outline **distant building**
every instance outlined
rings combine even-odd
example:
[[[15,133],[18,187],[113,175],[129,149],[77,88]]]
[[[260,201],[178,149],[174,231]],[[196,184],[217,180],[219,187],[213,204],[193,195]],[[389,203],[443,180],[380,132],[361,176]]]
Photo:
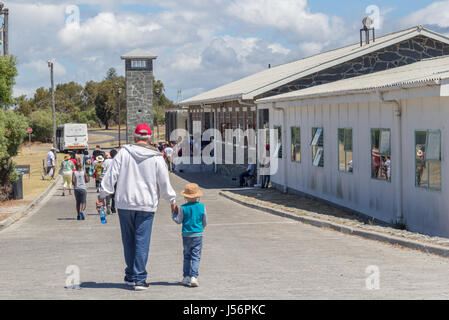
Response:
[[[270,122],[268,110],[258,110],[255,101],[260,99],[332,82],[399,67],[429,58],[449,55],[449,39],[445,36],[418,26],[376,38],[374,42],[351,45],[281,65],[268,68],[258,73],[182,101],[181,105],[189,108],[189,129],[192,133],[192,121],[201,121],[203,131],[209,128],[215,128],[221,131],[223,135],[225,129],[231,129],[268,128]],[[217,170],[224,175],[236,176],[244,169],[244,165],[223,165],[217,165]]]
[[[269,112],[270,128],[275,129],[279,128],[283,133],[281,140],[283,154],[278,160],[279,169],[272,178],[273,185],[283,191],[310,195],[354,210],[389,223],[404,223],[409,230],[436,236],[449,237],[449,133],[447,123],[449,116],[449,56],[425,60],[400,67],[308,88],[257,100],[258,109]],[[428,39],[423,39],[421,44],[430,43]],[[438,44],[440,50],[445,47]]]

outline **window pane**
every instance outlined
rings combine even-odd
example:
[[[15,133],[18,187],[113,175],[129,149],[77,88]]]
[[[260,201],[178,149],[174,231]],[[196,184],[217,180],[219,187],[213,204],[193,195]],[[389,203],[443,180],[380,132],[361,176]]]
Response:
[[[291,130],[291,136],[292,156],[292,161],[297,162],[301,162],[300,151],[300,128],[294,127],[292,127]]]
[[[380,141],[379,152],[382,154],[386,155],[390,155],[390,130],[381,130]]]
[[[372,132],[371,136],[372,142],[372,178],[376,178],[375,179],[379,178],[380,164],[379,146],[380,134],[380,130],[373,129]]]
[[[324,167],[324,132],[323,128],[312,128],[312,133],[313,139],[311,143],[312,147],[312,156],[313,166],[322,167]]]
[[[441,157],[441,133],[438,131],[429,131],[427,138],[425,157],[426,160],[431,160],[440,161]]]
[[[441,162],[428,161],[429,171],[429,188],[437,190],[441,190]]]
[[[282,158],[282,130],[280,126],[275,126],[274,129],[277,130],[278,134],[278,143],[277,147],[278,151],[278,158]]]
[[[427,131],[415,131],[415,139],[416,143],[415,150],[415,176],[416,186],[423,187],[427,188],[428,184],[426,162],[424,157],[425,153],[425,146],[427,138]]]
[[[353,173],[353,153],[352,151],[348,151],[347,153],[346,151],[346,158],[347,172]]]
[[[371,146],[372,152],[372,178],[384,180],[391,181],[391,160],[390,156],[391,152],[391,138],[389,129],[372,129],[371,133],[372,147]]]
[[[344,171],[346,170],[345,157],[344,143],[345,139],[344,133],[344,129],[338,129],[338,149],[339,165],[339,169],[340,171]]]
[[[345,151],[352,151],[352,129],[346,129],[344,130],[345,134],[345,141],[344,139],[345,146],[344,144]]]

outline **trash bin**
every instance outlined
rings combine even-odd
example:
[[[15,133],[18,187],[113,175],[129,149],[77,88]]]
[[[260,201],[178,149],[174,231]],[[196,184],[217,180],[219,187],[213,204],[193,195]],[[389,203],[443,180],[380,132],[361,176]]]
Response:
[[[22,174],[18,174],[19,177],[17,181],[13,183],[13,199],[16,200],[22,200],[23,198],[23,176]]]

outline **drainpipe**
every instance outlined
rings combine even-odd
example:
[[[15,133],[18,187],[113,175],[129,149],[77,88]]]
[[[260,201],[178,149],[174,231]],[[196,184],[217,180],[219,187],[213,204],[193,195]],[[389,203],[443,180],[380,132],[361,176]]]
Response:
[[[283,178],[284,184],[283,189],[283,193],[287,193],[288,191],[287,181],[288,175],[287,164],[288,166],[287,159],[287,154],[286,152],[287,148],[286,143],[287,139],[286,130],[286,123],[287,121],[286,116],[285,107],[277,107],[275,101],[273,104],[273,109],[282,111],[283,118],[282,129],[282,144],[283,152],[282,157],[283,155],[284,171],[284,180]]]
[[[400,101],[395,99],[391,100],[384,100],[384,93],[378,90],[377,94],[381,103],[392,104],[394,105],[393,114],[394,112],[395,124],[397,129],[397,133],[395,136],[395,144],[398,151],[397,157],[397,161],[395,161],[398,173],[397,181],[395,182],[397,193],[399,197],[398,205],[396,215],[396,223],[402,224],[404,223],[403,208],[403,173],[402,150],[402,107]]]

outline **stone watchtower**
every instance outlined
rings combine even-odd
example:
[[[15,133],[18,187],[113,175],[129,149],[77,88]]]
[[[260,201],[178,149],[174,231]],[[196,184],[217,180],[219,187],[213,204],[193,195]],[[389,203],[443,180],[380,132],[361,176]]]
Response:
[[[127,143],[133,143],[133,137],[136,126],[142,123],[146,123],[153,129],[153,62],[157,57],[150,54],[140,49],[136,49],[122,56],[121,59],[125,60],[126,70],[126,95],[127,117],[127,126],[126,137]]]

